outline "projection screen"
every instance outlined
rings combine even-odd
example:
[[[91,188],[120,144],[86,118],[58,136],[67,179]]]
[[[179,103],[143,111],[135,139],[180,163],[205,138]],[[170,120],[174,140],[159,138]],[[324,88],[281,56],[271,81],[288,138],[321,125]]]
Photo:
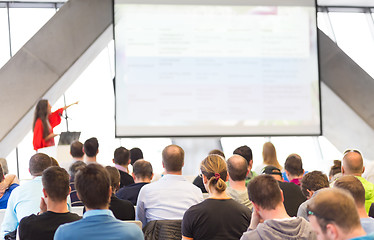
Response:
[[[213,136],[255,136],[290,135],[321,135],[320,89],[318,63],[316,15],[316,4],[314,0],[244,0],[173,0],[169,1],[155,0],[114,0],[114,27],[116,63],[115,93],[116,113],[116,137],[144,137]]]

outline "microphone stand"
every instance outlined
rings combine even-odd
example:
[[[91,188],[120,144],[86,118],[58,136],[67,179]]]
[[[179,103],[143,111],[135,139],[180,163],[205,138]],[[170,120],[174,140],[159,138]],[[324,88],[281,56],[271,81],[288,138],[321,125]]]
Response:
[[[69,118],[67,113],[67,109],[65,109],[65,114],[64,118],[66,122],[67,132],[69,132],[68,122],[68,118]],[[63,94],[64,104],[66,108],[66,105],[67,107],[66,102],[65,94]]]

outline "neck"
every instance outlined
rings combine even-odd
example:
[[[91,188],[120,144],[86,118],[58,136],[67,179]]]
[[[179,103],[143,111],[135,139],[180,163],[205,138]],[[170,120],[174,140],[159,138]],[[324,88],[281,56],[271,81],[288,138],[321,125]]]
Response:
[[[363,236],[366,236],[367,235],[363,228],[361,226],[360,224],[360,226],[347,233],[344,233],[344,239],[351,239]]]
[[[230,177],[229,179],[229,183],[231,188],[236,190],[240,190],[242,191],[247,189],[245,185],[245,180],[239,181],[233,181]]]
[[[169,171],[165,170],[166,175],[167,174],[176,175],[182,175],[182,171],[181,170],[179,171]]]
[[[220,192],[219,192],[215,190],[208,190],[209,194],[209,198],[214,199],[229,199],[231,198],[227,195],[226,191]]]
[[[362,176],[362,173],[345,173],[342,175],[348,175],[360,177]]]
[[[287,213],[284,207],[283,203],[281,204],[279,204],[276,208],[271,210],[263,209],[262,209],[260,213],[262,218],[265,220],[274,219],[281,219],[290,218],[290,217]]]
[[[358,213],[360,218],[367,218],[369,217],[365,209],[365,206],[364,205],[360,207],[357,207]]]
[[[290,181],[294,179],[297,179],[302,177],[302,175],[298,176],[299,175],[289,175],[288,178]]]
[[[69,212],[69,211],[67,207],[67,201],[56,202],[49,199],[47,207],[47,211],[51,211],[57,213],[65,213]]]
[[[107,206],[103,206],[98,208],[88,208],[86,205],[85,207],[87,211],[94,210],[108,210],[109,209],[109,205],[105,205]]]
[[[85,160],[87,163],[91,163],[96,162],[96,156],[94,157],[90,157],[86,156],[85,159]]]
[[[149,183],[152,181],[148,178],[136,178],[135,176],[134,181],[136,183]]]
[[[83,157],[73,157],[73,160],[78,161],[83,161]]]

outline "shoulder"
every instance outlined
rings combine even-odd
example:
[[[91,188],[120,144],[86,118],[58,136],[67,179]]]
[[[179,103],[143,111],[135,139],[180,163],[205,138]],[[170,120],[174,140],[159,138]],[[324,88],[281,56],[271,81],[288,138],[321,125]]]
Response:
[[[262,239],[259,234],[257,230],[255,229],[248,229],[247,231],[243,233],[242,238],[241,236],[240,240],[254,240],[258,239],[260,240]]]
[[[22,228],[26,226],[27,227],[31,226],[36,220],[37,222],[38,216],[34,214],[32,214],[32,215],[24,217],[20,222],[20,228]]]

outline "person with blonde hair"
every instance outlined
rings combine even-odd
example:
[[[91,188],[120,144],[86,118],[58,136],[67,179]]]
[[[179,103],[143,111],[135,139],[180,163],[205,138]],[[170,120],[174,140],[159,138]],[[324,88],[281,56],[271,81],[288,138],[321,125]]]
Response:
[[[279,163],[277,159],[276,149],[275,149],[274,145],[270,142],[265,142],[263,146],[263,150],[262,154],[263,158],[263,162],[261,165],[257,166],[256,171],[257,174],[261,174],[264,167],[269,166],[273,166],[281,170],[282,170],[282,166]]]
[[[213,239],[220,240],[239,239],[244,231],[248,228],[251,220],[251,210],[243,205],[235,201],[228,196],[226,192],[226,183],[228,176],[226,162],[221,156],[213,154],[206,157],[201,163],[200,168],[204,185],[209,194],[209,198],[200,203],[189,208],[184,214],[182,224],[182,231],[183,239]]]

